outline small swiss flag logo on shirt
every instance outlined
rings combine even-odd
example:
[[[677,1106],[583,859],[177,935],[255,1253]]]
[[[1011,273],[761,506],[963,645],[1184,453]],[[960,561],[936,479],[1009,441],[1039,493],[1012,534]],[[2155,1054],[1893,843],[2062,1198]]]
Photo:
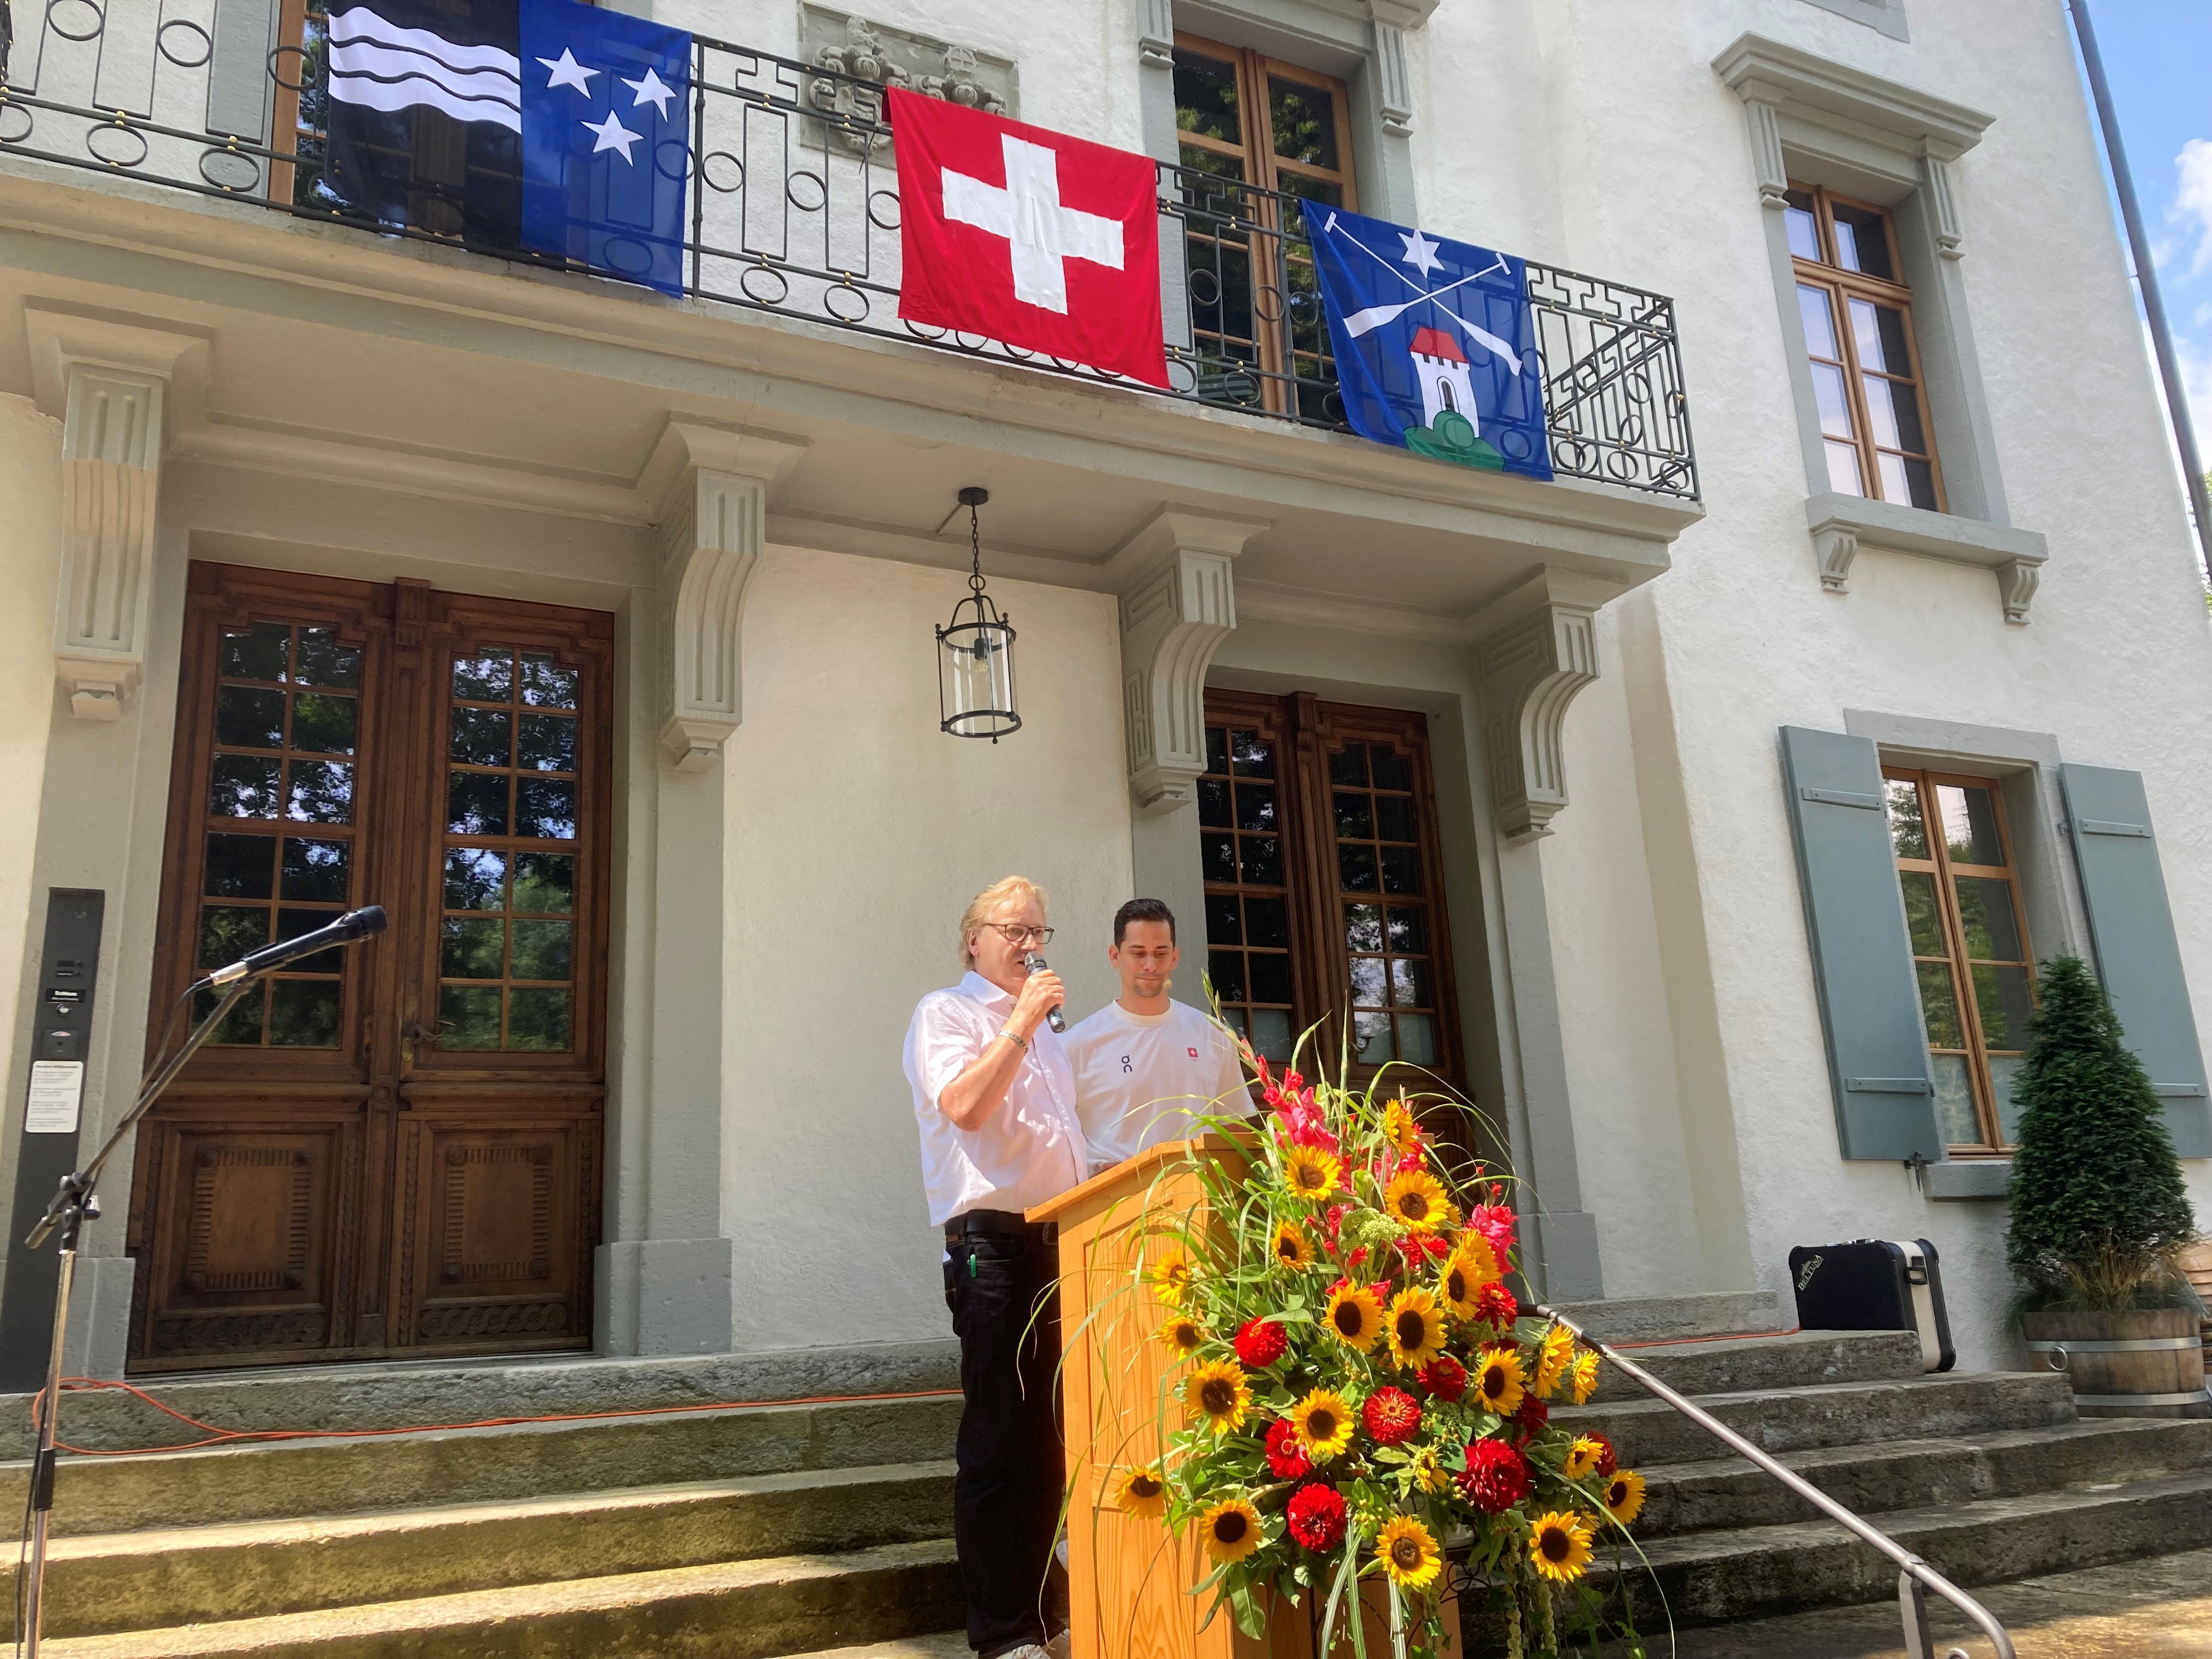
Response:
[[[1199,1051],[1195,1047],[1187,1048],[1187,1054],[1191,1059],[1195,1060],[1199,1058]]]

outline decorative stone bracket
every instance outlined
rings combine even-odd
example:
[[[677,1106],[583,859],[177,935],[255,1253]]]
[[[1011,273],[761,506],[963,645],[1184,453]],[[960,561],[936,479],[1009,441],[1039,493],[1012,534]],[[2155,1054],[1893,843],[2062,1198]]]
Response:
[[[1990,570],[1996,576],[2006,622],[2024,626],[2048,556],[2047,539],[2039,533],[1834,493],[1824,493],[1808,499],[1807,514],[1822,586],[1832,593],[1848,592],[1850,572],[1862,545]]]
[[[1136,805],[1147,814],[1170,813],[1194,799],[1195,781],[1205,771],[1204,683],[1214,651],[1236,625],[1231,562],[1247,542],[1268,526],[1164,507],[1121,545],[1109,566],[1117,570],[1127,736],[1131,787]]]
[[[33,306],[25,309],[40,404],[62,418],[62,548],[53,644],[56,672],[77,719],[118,721],[143,680],[149,623],[159,475],[171,378],[187,353],[204,354],[204,339]]]
[[[1562,737],[1566,711],[1577,693],[1598,677],[1593,606],[1541,599],[1526,614],[1504,626],[1479,647],[1479,670],[1483,699],[1485,738],[1493,806],[1499,829],[1510,842],[1522,842],[1550,833],[1550,819],[1568,803]]]
[[[741,720],[743,605],[764,546],[769,494],[805,452],[803,441],[671,421],[640,483],[659,501],[659,647],[662,698],[660,741],[668,762],[679,772],[711,769]]]

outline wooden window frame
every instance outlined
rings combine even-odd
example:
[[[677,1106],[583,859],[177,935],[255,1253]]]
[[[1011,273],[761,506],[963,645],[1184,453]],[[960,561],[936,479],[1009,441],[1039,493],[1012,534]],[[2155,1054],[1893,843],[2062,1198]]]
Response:
[[[1422,891],[1414,900],[1426,910],[1435,1026],[1436,1060],[1427,1065],[1394,1063],[1386,1081],[1418,1093],[1440,1084],[1468,1096],[1465,1051],[1462,1037],[1427,720],[1421,713],[1322,702],[1310,693],[1276,696],[1210,689],[1206,694],[1205,724],[1255,729],[1274,743],[1279,844],[1290,933],[1292,1040],[1311,1027],[1316,1032],[1301,1060],[1304,1069],[1335,1077],[1352,1003],[1344,908],[1346,902],[1391,902],[1383,893],[1349,892],[1341,888],[1329,753],[1350,742],[1388,744],[1407,760],[1420,844]],[[1343,1079],[1353,1088],[1365,1087],[1382,1068],[1353,1063]],[[1250,891],[1244,884],[1206,881],[1206,895]]]
[[[1840,360],[1816,356],[1808,341],[1808,358],[1840,367],[1854,431],[1850,441],[1856,451],[1863,499],[1888,501],[1881,490],[1879,455],[1887,453],[1905,459],[1922,459],[1910,453],[1878,445],[1862,376],[1870,374],[1910,388],[1920,421],[1936,500],[1935,512],[1948,513],[1948,498],[1913,317],[1910,287],[1844,268],[1839,263],[1833,213],[1838,205],[1880,216],[1893,271],[1904,269],[1893,215],[1888,209],[1794,179],[1787,188],[1811,198],[1820,257],[1817,262],[1791,252],[1795,284],[1816,287],[1827,293]],[[1902,315],[1904,337],[1911,372],[1908,378],[1888,370],[1868,370],[1860,364],[1856,334],[1850,325],[1848,303],[1854,297],[1896,308]],[[1831,434],[1822,433],[1823,450]],[[1893,504],[1911,507],[1909,499]]]
[[[1886,782],[1910,782],[1920,791],[1923,832],[1930,855],[1925,860],[1893,856],[1899,873],[1925,872],[1933,878],[1939,920],[1948,954],[1942,959],[1914,952],[1916,975],[1921,964],[1942,961],[1949,972],[1966,1047],[1963,1051],[1929,1044],[1930,1054],[1958,1054],[1966,1060],[1982,1139],[1978,1142],[1948,1143],[1954,1154],[1989,1157],[2002,1155],[2012,1148],[2003,1135],[1978,999],[1974,994],[1972,968],[1978,964],[2022,967],[2027,971],[2031,1000],[2036,1000],[2035,959],[2011,835],[1998,779],[1885,763],[1881,773]],[[2008,885],[2022,955],[2017,961],[1971,957],[1955,883],[1960,877],[2002,879]],[[1932,811],[1939,786],[1978,788],[1989,795],[2004,864],[1971,865],[1953,859],[1938,811]],[[2024,1054],[2024,1048],[1995,1051],[2002,1058]]]
[[[1358,211],[1347,87],[1343,81],[1265,54],[1177,30],[1174,48],[1233,64],[1243,142],[1238,144],[1178,128],[1178,166],[1183,145],[1237,161],[1243,185],[1257,190],[1285,193],[1285,176],[1334,185],[1346,210]],[[1196,331],[1217,341],[1225,359],[1232,344],[1251,348],[1262,379],[1263,405],[1277,412],[1292,412],[1297,401],[1298,360],[1309,354],[1285,347],[1286,299],[1278,302],[1284,314],[1263,317],[1258,295],[1267,286],[1287,289],[1292,243],[1285,233],[1281,204],[1265,194],[1245,204],[1253,229],[1247,238],[1253,297],[1251,322],[1255,338],[1232,335],[1224,330]],[[1339,166],[1334,170],[1276,155],[1268,83],[1272,77],[1297,82],[1330,94]],[[1320,379],[1331,354],[1324,329],[1311,378]],[[1260,275],[1278,275],[1271,248],[1281,250],[1283,283],[1261,283]],[[1254,112],[1258,112],[1264,131],[1254,132]]]

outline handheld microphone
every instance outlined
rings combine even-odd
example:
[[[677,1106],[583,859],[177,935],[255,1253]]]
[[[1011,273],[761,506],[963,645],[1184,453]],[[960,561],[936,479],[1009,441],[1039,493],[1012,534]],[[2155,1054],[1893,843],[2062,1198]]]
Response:
[[[1026,952],[1024,957],[1024,967],[1032,975],[1047,970],[1048,964],[1044,957],[1036,951]],[[1048,1012],[1048,1022],[1055,1034],[1065,1034],[1066,1025],[1060,1006],[1055,1005]]]
[[[246,976],[268,972],[331,947],[349,944],[385,930],[387,918],[383,907],[373,905],[343,914],[330,925],[306,934],[252,951],[239,960],[210,973],[204,983],[210,987],[221,987]]]

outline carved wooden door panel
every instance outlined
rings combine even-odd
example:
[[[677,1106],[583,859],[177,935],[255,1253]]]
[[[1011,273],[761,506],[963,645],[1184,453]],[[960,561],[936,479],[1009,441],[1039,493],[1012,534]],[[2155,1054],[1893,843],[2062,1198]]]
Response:
[[[605,615],[441,593],[417,582],[389,586],[196,563],[190,574],[154,1009],[155,1030],[193,977],[259,945],[313,929],[349,907],[384,903],[392,927],[369,944],[296,963],[247,997],[171,1089],[139,1133],[129,1238],[137,1261],[129,1366],[136,1372],[446,1352],[514,1352],[588,1345],[591,1252],[597,1241],[602,1092],[611,622]],[[508,677],[501,702],[485,694],[503,652]]]

